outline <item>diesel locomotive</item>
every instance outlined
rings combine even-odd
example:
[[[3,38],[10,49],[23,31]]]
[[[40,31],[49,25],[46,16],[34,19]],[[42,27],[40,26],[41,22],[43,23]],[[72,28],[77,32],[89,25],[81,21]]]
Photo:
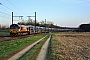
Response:
[[[25,33],[30,34],[30,30],[29,26],[21,25],[16,24],[12,24],[11,26],[10,24],[10,34],[11,36],[20,34]]]

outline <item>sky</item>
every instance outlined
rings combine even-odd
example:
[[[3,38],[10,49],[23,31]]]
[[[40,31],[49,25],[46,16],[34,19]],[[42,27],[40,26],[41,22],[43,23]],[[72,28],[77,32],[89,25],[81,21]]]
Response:
[[[54,23],[56,25],[64,27],[78,27],[80,24],[85,23],[90,23],[90,0],[0,0],[0,24],[7,24],[5,25],[11,24],[11,16],[12,18],[11,13],[12,12],[14,13],[14,17],[15,16],[24,16],[23,19],[26,21],[28,19],[27,16],[34,16],[34,12],[36,12],[37,17],[37,21],[39,21],[39,22],[46,19],[46,21],[50,21]],[[15,19],[15,17],[14,18],[14,20],[17,19],[15,20],[19,20],[19,21],[15,21],[13,22],[16,23],[18,22],[21,20],[17,17]],[[34,17],[31,18],[34,19]]]

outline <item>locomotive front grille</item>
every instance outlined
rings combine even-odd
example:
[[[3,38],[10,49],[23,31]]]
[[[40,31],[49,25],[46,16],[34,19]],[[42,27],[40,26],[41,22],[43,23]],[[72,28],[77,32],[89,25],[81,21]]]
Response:
[[[10,32],[15,33],[19,32],[16,30],[18,29],[11,29]]]

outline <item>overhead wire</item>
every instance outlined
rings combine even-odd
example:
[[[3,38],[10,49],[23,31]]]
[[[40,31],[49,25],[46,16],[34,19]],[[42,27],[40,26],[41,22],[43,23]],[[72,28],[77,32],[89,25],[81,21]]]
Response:
[[[4,16],[0,16],[1,17],[5,19],[11,19],[9,18]]]
[[[8,0],[7,1],[12,5],[19,11],[24,15],[27,15],[17,7],[11,2]],[[21,20],[22,20],[22,19],[21,18]]]
[[[5,19],[9,19],[11,18],[3,15],[1,16],[0,14],[0,17]]]
[[[0,11],[1,14],[6,14],[4,15],[12,16],[10,14]]]
[[[6,14],[9,14],[11,16],[10,12],[1,8],[0,9],[0,10],[4,10],[3,11],[8,13]]]
[[[2,12],[0,10],[0,17],[6,19],[10,19],[11,15],[10,17],[10,14],[8,18],[6,14],[8,13]],[[14,12],[16,14],[21,15],[15,11],[14,11],[10,8],[1,3],[0,4],[9,10]]]
[[[6,19],[10,19],[11,14],[7,11],[1,8],[0,7],[1,12],[0,10],[0,17]],[[5,7],[9,9],[9,8],[4,5],[3,6]],[[0,3],[1,6],[3,4],[1,3]],[[11,9],[10,8],[10,10],[11,10]]]
[[[13,10],[3,4],[1,5],[3,6],[10,10],[15,12],[15,13],[20,15],[20,14]]]
[[[7,11],[3,9],[5,12],[1,12],[0,10],[0,14],[3,16],[0,16],[1,17],[11,19],[6,16],[9,15],[11,16],[11,14],[5,13]],[[21,15],[15,11],[14,11],[10,8],[1,3],[0,4],[1,5],[10,10],[11,11],[12,11],[16,14]],[[7,1],[12,5],[23,14],[26,15],[25,13],[24,13],[12,3],[8,0]]]
[[[8,0],[7,0],[8,2],[21,12],[25,15],[27,15],[23,12],[12,3]]]
[[[11,15],[11,14],[8,13],[3,11],[0,11],[0,17],[10,19]]]

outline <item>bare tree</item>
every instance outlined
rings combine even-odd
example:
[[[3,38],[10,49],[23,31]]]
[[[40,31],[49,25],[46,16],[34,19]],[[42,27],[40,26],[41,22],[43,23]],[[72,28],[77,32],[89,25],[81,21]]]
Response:
[[[0,27],[1,29],[1,25],[0,23]]]
[[[44,25],[45,23],[46,22],[42,20],[40,23],[42,24],[40,25]]]
[[[26,23],[27,24],[28,24],[32,25],[32,21],[33,21],[30,17]]]

